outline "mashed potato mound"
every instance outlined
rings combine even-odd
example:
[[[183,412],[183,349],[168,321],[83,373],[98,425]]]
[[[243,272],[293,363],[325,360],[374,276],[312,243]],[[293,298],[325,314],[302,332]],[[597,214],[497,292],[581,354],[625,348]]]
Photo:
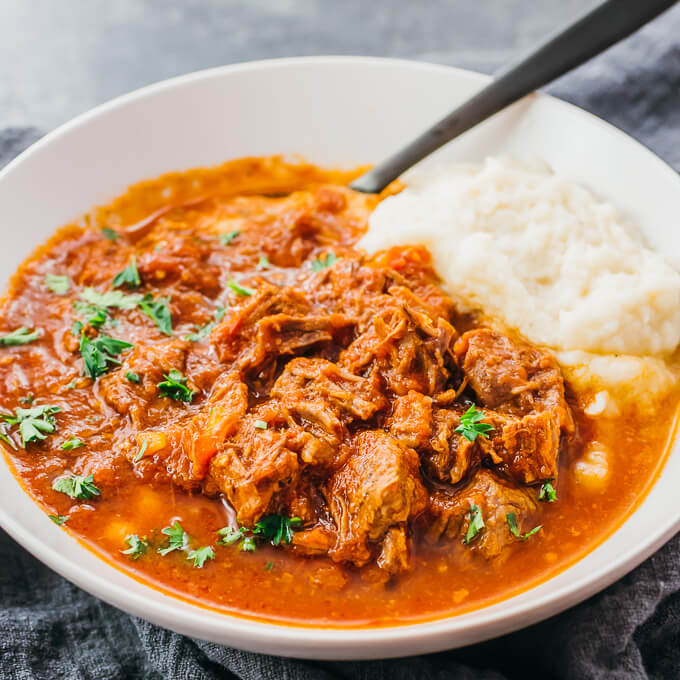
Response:
[[[429,248],[447,292],[467,309],[483,309],[487,315],[499,318],[535,343],[561,350],[663,357],[672,354],[680,341],[680,275],[658,254],[648,249],[627,229],[613,207],[595,198],[587,189],[555,176],[544,163],[491,158],[481,165],[450,165],[437,167],[411,176],[404,191],[383,201],[372,214],[369,229],[359,245],[370,252],[400,244],[423,244]]]

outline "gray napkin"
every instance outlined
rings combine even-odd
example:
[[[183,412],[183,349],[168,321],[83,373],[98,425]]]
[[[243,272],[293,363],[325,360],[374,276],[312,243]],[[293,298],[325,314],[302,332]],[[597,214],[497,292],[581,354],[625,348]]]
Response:
[[[560,615],[525,630],[489,642],[455,651],[407,659],[369,662],[310,662],[258,655],[176,635],[103,604],[44,567],[0,531],[0,676],[4,678],[64,680],[147,678],[199,679],[376,680],[501,680],[505,678],[603,678],[622,680],[642,678],[680,678],[680,535],[675,538],[640,567],[601,594]],[[620,45],[551,86],[550,91],[605,118],[646,144],[673,166],[680,170],[680,8],[676,8]],[[41,135],[33,127],[0,130],[0,167]],[[462,65],[475,67],[474,58]]]

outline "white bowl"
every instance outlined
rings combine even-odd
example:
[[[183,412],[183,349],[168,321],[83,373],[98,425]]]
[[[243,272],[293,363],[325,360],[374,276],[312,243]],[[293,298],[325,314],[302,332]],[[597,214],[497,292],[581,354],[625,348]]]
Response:
[[[126,95],[81,116],[46,136],[0,173],[0,219],[6,234],[0,254],[0,267],[6,279],[31,251],[60,225],[121,193],[129,184],[169,171],[216,164],[238,156],[295,153],[321,164],[352,166],[381,160],[488,81],[486,76],[450,68],[398,60],[332,57],[277,60],[219,68],[174,79]],[[215,612],[173,598],[140,583],[103,561],[51,522],[22,489],[4,462],[0,464],[0,525],[45,564],[94,595],[126,611],[182,633],[257,652],[322,659],[359,659],[411,655],[466,645],[523,627],[566,609],[615,581],[667,541],[680,526],[677,481],[680,477],[680,452],[676,446],[659,478],[646,499],[618,531],[578,563],[547,582],[507,600],[467,614],[414,625],[374,629],[326,629],[262,623]],[[680,262],[680,179],[672,169],[626,135],[583,111],[547,96],[531,96],[440,151],[440,157],[471,160],[504,153],[542,156],[562,175],[586,185],[630,215],[640,225],[651,246]]]

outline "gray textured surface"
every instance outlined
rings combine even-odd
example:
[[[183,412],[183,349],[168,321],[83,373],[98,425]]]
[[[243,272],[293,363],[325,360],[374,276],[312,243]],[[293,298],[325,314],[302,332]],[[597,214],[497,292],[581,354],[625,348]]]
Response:
[[[0,0],[0,166],[37,137],[36,127],[45,130],[88,107],[130,88],[184,71],[249,58],[325,52],[411,56],[489,70],[584,3],[577,1],[466,0],[459,2],[330,2],[295,0],[272,2],[95,2],[83,0]],[[632,679],[680,678],[680,536],[611,588],[559,616],[509,636],[461,650],[405,660],[364,663],[315,663],[260,656],[182,637],[127,616],[93,598],[44,567],[0,531],[0,678],[77,680],[142,678],[340,680],[501,680],[505,678]],[[556,84],[551,90],[605,117],[645,142],[680,170],[680,6],[620,46]]]

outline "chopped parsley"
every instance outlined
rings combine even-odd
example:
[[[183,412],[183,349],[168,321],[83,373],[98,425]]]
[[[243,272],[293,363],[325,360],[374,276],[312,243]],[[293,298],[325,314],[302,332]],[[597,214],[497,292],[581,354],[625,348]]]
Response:
[[[319,272],[325,269],[330,267],[337,262],[338,258],[335,254],[331,252],[320,258],[311,261],[310,266],[313,272]]]
[[[214,559],[215,555],[213,548],[209,546],[206,546],[195,549],[189,550],[187,554],[187,559],[193,562],[193,567],[202,568],[208,559]]]
[[[197,327],[196,331],[185,336],[184,337],[185,340],[193,342],[197,342],[204,339],[209,336],[216,324],[216,322],[212,321],[200,327]]]
[[[261,255],[258,261],[258,266],[257,264],[258,269],[266,269],[270,267],[270,263],[266,255]]]
[[[5,424],[0,424],[0,441],[2,441],[15,450],[17,448],[13,440],[7,435],[6,426]]]
[[[170,309],[168,305],[170,299],[160,297],[155,300],[151,294],[147,293],[139,303],[139,306],[142,312],[152,319],[161,332],[167,335],[172,335],[172,322]]]
[[[136,535],[126,535],[125,541],[129,547],[125,550],[121,550],[121,553],[127,555],[134,560],[138,559],[148,551],[149,544],[145,536],[141,538]]]
[[[168,397],[177,401],[191,402],[195,392],[186,385],[187,379],[181,372],[176,369],[172,369],[169,373],[164,375],[165,380],[158,384],[159,391],[162,396]]]
[[[72,450],[81,447],[85,446],[85,442],[78,438],[73,437],[63,442],[60,447],[63,450]]]
[[[254,423],[254,427],[261,430],[266,430],[268,426],[268,424],[264,421],[260,420],[256,420]]]
[[[244,527],[238,529],[228,526],[217,531],[218,536],[221,537],[217,540],[217,544],[225,546],[229,546],[239,541],[244,537],[246,530]]]
[[[10,333],[0,337],[0,344],[4,346],[10,346],[27,344],[36,340],[42,336],[42,331],[37,328],[32,331],[28,328],[23,326],[18,328]]]
[[[113,241],[118,240],[119,236],[114,230],[108,227],[101,228],[102,235],[107,239]]]
[[[75,378],[69,382],[65,387],[67,389],[75,389],[77,386],[78,379],[76,378]]]
[[[297,517],[290,518],[284,515],[270,514],[258,520],[252,530],[252,534],[259,537],[270,541],[272,545],[277,546],[282,542],[290,544],[293,537],[293,531],[297,531],[303,529],[303,521]]]
[[[129,265],[126,267],[115,276],[113,280],[113,284],[114,288],[125,286],[131,288],[135,288],[141,286],[141,281],[136,264],[136,258],[133,256]]]
[[[138,462],[144,455],[148,447],[148,439],[145,439],[142,443],[142,444],[138,452],[133,459],[133,462]]]
[[[64,295],[70,288],[70,281],[67,275],[58,275],[50,273],[45,274],[44,282],[45,286],[54,293],[58,295]]]
[[[233,242],[236,237],[240,235],[241,232],[238,230],[234,230],[229,232],[219,234],[218,238],[221,245],[226,246]]]
[[[243,286],[238,283],[233,279],[229,279],[227,284],[233,291],[239,295],[246,296],[250,296],[254,295],[256,291],[248,287]]]
[[[100,491],[94,482],[92,473],[86,477],[71,474],[57,479],[52,483],[52,488],[56,491],[66,494],[72,499],[88,500],[95,496],[100,495]]]
[[[467,545],[469,543],[484,529],[485,525],[480,507],[472,502],[470,508],[470,517],[467,531],[464,540]]]
[[[82,316],[89,325],[96,327],[104,325],[109,319],[109,308],[115,308],[127,310],[135,308],[143,300],[140,294],[127,294],[117,290],[100,293],[93,288],[87,287],[80,294],[81,300],[74,301],[73,305],[76,312]],[[78,332],[74,324],[72,332],[75,336]]]
[[[13,425],[18,423],[20,433],[24,446],[30,442],[34,442],[45,439],[47,435],[53,433],[56,428],[56,423],[54,415],[62,410],[57,406],[40,405],[27,409],[17,407],[13,415],[2,414],[1,417],[8,423]]]
[[[33,394],[29,392],[28,394],[23,397],[19,398],[19,402],[25,405],[29,405],[33,402],[35,398]]]
[[[253,536],[247,536],[242,539],[240,549],[241,551],[252,552],[256,551],[256,545],[255,540]]]
[[[552,484],[552,480],[549,480],[542,485],[539,494],[539,500],[547,502],[555,502],[557,498],[556,490]]]
[[[218,306],[215,313],[215,319],[218,323],[219,322],[223,319],[226,309],[222,306]]]
[[[73,324],[71,330],[71,334],[75,337],[79,337],[84,327],[83,321],[77,320]],[[106,321],[106,317],[102,320],[102,325]]]
[[[51,514],[47,516],[49,517],[49,519],[56,524],[56,525],[61,526],[66,523],[70,516],[66,515],[57,515]]]
[[[478,410],[473,404],[460,418],[460,424],[454,431],[461,434],[470,442],[474,442],[478,435],[488,439],[488,432],[494,430],[493,426],[489,424],[480,422],[484,417],[484,410]]]
[[[189,536],[180,525],[179,521],[176,520],[172,526],[164,528],[160,531],[168,537],[168,543],[166,547],[157,549],[159,553],[164,556],[173,551],[178,550],[185,550],[188,548],[189,540]]]
[[[521,534],[518,528],[516,517],[516,513],[507,513],[506,516],[510,531],[513,536],[521,540],[527,540],[531,536],[539,531],[543,527],[540,524],[530,531],[524,534]]]
[[[128,371],[127,373],[126,371],[125,377],[131,382],[139,384],[141,382],[141,378],[137,373],[132,371]]]
[[[266,562],[264,569],[268,571],[271,571],[274,565],[273,561],[269,560],[271,561]]]
[[[119,365],[121,363],[116,357],[125,350],[133,347],[133,344],[104,335],[100,335],[93,339],[88,338],[84,333],[81,334],[80,349],[84,364],[84,374],[88,376],[94,380],[108,371],[111,367]]]

